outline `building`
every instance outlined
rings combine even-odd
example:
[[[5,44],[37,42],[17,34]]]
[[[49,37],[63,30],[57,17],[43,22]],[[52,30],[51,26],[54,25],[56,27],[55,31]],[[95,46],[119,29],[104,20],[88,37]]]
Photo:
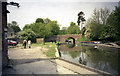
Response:
[[[16,38],[15,37],[15,33],[13,29],[9,27],[7,28],[8,30],[6,31],[8,31],[7,35],[8,39]]]

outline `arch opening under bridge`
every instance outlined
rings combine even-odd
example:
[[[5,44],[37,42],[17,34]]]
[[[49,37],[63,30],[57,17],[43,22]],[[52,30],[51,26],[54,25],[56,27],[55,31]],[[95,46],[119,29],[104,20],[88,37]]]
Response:
[[[64,41],[66,41],[70,40],[71,42],[71,43],[75,44],[75,38],[71,37],[68,38]],[[72,39],[72,40],[71,41],[71,39]]]

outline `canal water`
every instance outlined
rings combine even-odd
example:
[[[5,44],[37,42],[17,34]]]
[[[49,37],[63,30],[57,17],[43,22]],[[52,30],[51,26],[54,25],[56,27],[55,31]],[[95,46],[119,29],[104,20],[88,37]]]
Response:
[[[120,74],[120,69],[119,65],[120,65],[119,63],[120,49],[111,48],[107,47],[99,46],[99,47],[95,45],[80,45],[82,44],[74,45],[62,44],[59,48],[60,54],[61,52],[61,57],[67,60],[69,60],[76,63],[83,64],[90,67],[104,71],[114,74]]]

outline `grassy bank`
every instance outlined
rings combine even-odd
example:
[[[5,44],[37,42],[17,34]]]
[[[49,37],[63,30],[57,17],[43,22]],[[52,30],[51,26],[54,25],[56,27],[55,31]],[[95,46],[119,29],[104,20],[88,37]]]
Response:
[[[48,50],[43,52],[43,54],[44,54],[49,57],[54,58],[55,58],[55,52],[56,52],[55,48],[57,47],[55,43],[45,43],[45,45],[42,44],[42,47],[49,49]]]
[[[55,51],[56,45],[55,43],[46,43],[48,44],[44,45],[45,48],[49,48],[47,49],[49,50],[42,53],[49,57],[55,58],[55,54],[56,50]]]
[[[47,48],[49,50],[46,50],[42,53],[49,57],[54,58],[55,58],[55,52],[56,52],[55,48],[57,47],[55,43],[47,42],[45,43],[32,43],[32,46],[33,48],[39,46],[43,48]]]

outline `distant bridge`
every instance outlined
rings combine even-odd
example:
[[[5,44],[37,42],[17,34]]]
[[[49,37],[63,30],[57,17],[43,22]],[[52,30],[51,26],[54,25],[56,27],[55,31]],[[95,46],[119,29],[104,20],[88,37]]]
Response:
[[[47,38],[45,38],[45,40],[46,42],[51,41],[56,41],[54,40],[64,42],[69,38],[72,38],[74,43],[78,40],[76,39],[79,39],[83,36],[80,34],[72,34],[68,35],[55,35],[51,37]]]

